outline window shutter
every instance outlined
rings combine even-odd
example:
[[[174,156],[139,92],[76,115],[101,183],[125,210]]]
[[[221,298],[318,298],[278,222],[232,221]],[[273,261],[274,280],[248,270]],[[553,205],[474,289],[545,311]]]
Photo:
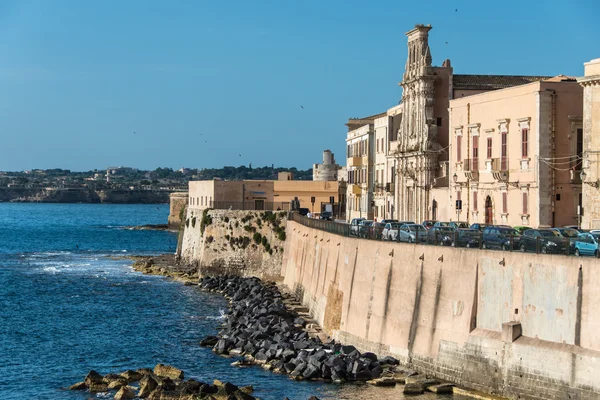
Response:
[[[525,158],[528,156],[528,129],[522,129],[522,157]]]
[[[473,210],[476,211],[477,211],[478,206],[477,201],[477,192],[473,192]]]
[[[487,138],[487,158],[490,159],[492,158],[492,138]]]
[[[522,208],[523,210],[523,214],[528,214],[528,193],[524,193],[522,194],[523,202]]]
[[[505,192],[503,193],[502,194],[503,212],[503,213],[507,213],[507,193]]]
[[[457,142],[456,140],[457,147],[456,148],[457,160],[455,161],[460,162],[461,160],[461,136],[457,136],[456,138]]]

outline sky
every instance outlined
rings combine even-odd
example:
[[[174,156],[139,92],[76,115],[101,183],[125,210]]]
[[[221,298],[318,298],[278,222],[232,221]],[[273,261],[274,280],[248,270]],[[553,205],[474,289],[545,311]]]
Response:
[[[407,53],[405,33],[416,24],[431,24],[430,43],[434,66],[449,58],[457,74],[583,75],[583,63],[600,56],[599,0],[494,1],[450,0],[443,1],[285,0],[176,0],[172,1],[128,0],[81,1],[77,0],[0,0],[0,171],[59,168],[83,171],[116,166],[128,166],[142,169],[169,168],[204,168],[245,165],[308,168],[321,161],[324,148],[333,151],[339,164],[345,165],[346,121],[350,118],[372,115],[398,104],[402,94],[398,84],[402,78]]]

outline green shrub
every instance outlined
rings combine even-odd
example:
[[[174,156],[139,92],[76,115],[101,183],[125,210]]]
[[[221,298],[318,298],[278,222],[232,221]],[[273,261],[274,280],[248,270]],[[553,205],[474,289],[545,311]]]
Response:
[[[278,232],[277,236],[279,240],[284,241],[286,240],[286,234],[284,230],[282,230]]]
[[[212,209],[208,208],[203,210],[200,229],[201,229],[201,235],[203,236],[206,226],[212,224],[212,217],[207,213]]]
[[[244,228],[247,232],[256,232],[256,228],[250,225],[245,225]]]
[[[264,239],[266,242],[266,238],[263,238],[261,234],[257,232],[253,234],[253,239],[256,244],[260,244],[262,239]]]
[[[227,223],[229,222],[229,217],[227,216],[224,217],[224,222]]]
[[[261,242],[262,245],[265,246],[268,244],[267,238],[263,236]]]
[[[239,223],[237,220],[235,223],[235,227],[238,228],[239,227]]]
[[[206,239],[208,243],[212,243],[214,240],[213,236],[208,236]]]
[[[193,217],[191,221],[192,227],[195,228],[196,222],[196,217]]]
[[[231,240],[230,239],[230,236],[227,234],[224,235],[224,236],[227,241]]]
[[[242,244],[241,242],[241,246],[244,250],[250,243],[251,239],[248,237],[243,237]]]

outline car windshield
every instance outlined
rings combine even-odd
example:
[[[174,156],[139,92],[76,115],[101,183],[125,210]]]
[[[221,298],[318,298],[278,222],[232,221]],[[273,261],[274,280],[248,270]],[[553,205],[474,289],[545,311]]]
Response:
[[[390,224],[392,229],[397,229],[401,227],[401,224],[397,223],[392,223]]]
[[[478,230],[474,229],[465,229],[465,230],[458,231],[463,235],[469,237],[478,237],[480,232]]]
[[[449,223],[445,222],[437,222],[437,225],[441,227],[445,227],[449,226]]]
[[[542,236],[549,237],[559,237],[560,235],[557,231],[545,230],[541,230],[539,231]]]
[[[447,227],[443,226],[445,227],[440,227],[439,230],[440,232],[447,233],[451,233],[455,230],[451,229],[453,228]]]
[[[371,226],[373,223],[373,221],[362,221],[361,224],[363,226]]]
[[[419,230],[419,231],[424,230],[426,229],[421,225],[415,224],[411,224],[413,225],[407,225],[410,231],[414,231]]]
[[[561,229],[560,232],[563,236],[571,238],[576,237],[578,236],[579,232],[573,229]]]
[[[598,233],[593,233],[592,235],[596,240],[600,240],[600,232]]]
[[[500,229],[499,231],[501,235],[506,236],[510,236],[512,235],[517,236],[519,235],[518,231],[517,231],[513,229]]]

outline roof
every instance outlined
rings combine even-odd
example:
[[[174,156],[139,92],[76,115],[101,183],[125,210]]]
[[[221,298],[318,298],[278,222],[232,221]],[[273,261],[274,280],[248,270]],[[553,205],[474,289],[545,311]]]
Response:
[[[387,116],[387,111],[385,111],[385,112],[369,116],[360,118],[350,118],[349,121],[360,120],[360,121],[365,120],[373,120],[382,117]]]
[[[507,88],[515,86],[522,85],[549,79],[554,77],[548,76],[524,76],[502,75],[471,75],[457,74],[453,76],[453,89],[480,90],[490,90]]]

